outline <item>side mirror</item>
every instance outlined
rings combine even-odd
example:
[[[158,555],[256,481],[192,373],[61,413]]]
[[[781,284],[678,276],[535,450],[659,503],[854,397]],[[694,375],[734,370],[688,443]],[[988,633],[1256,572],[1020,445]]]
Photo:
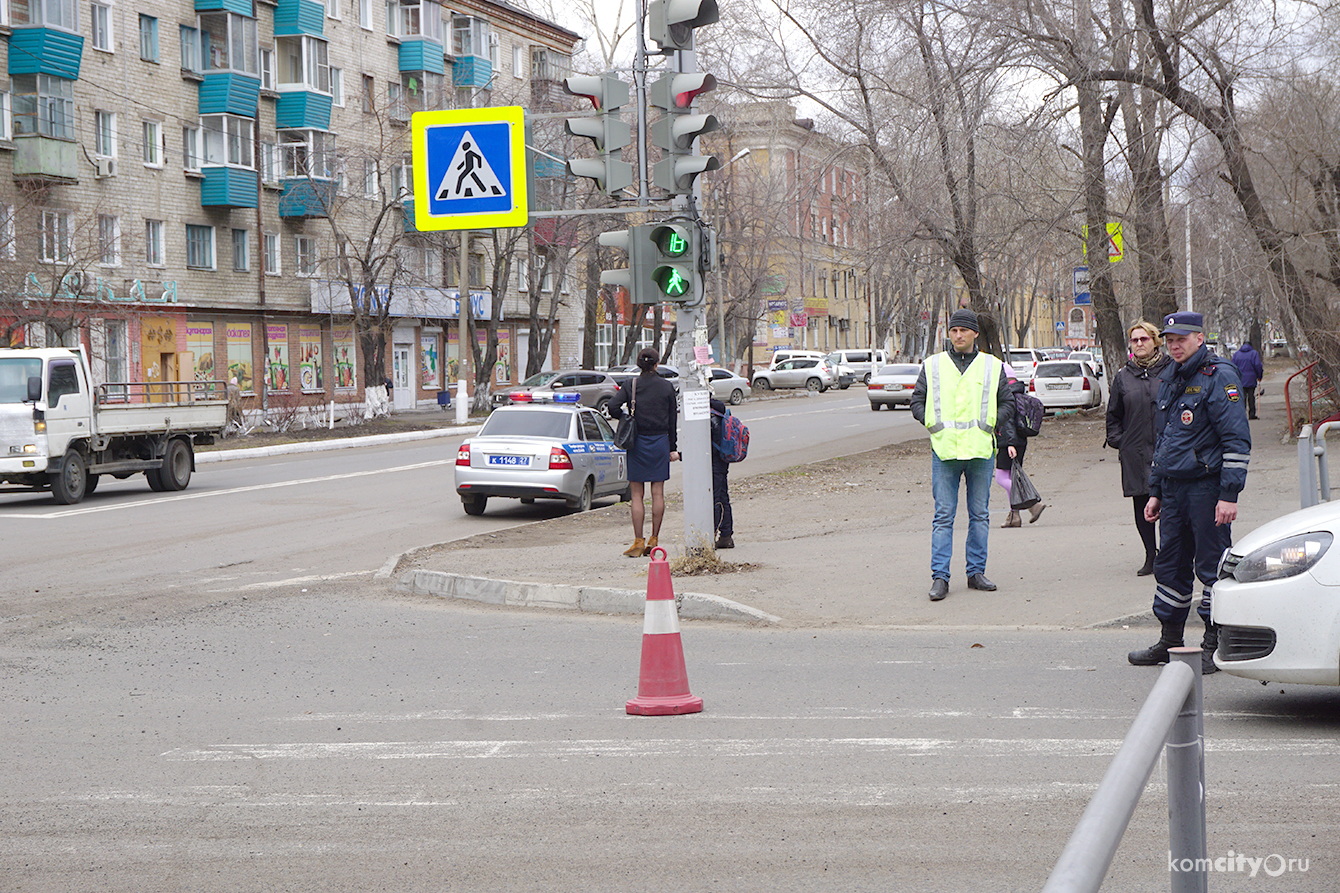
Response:
[[[36,402],[40,401],[42,393],[42,379],[38,376],[31,376],[27,378],[27,387],[26,402]]]

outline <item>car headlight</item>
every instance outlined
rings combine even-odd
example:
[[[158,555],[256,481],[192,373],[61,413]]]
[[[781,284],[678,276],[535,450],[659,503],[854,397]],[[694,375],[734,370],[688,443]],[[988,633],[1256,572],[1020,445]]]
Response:
[[[1303,573],[1316,564],[1327,551],[1333,540],[1332,534],[1328,532],[1310,532],[1282,539],[1253,551],[1241,559],[1231,573],[1238,582],[1247,583],[1286,578]]]

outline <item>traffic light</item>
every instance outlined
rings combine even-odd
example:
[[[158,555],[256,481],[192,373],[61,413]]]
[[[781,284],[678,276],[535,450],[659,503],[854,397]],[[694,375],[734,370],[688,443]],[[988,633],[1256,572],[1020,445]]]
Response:
[[[633,303],[650,303],[655,301],[639,301],[639,296],[645,289],[654,259],[649,225],[638,225],[625,230],[611,231],[600,233],[597,240],[599,245],[626,251],[629,256],[629,267],[602,271],[599,278],[600,284],[622,287],[627,291]]]
[[[655,185],[672,194],[691,194],[697,175],[719,169],[722,165],[716,156],[702,156],[695,153],[694,142],[700,135],[720,129],[720,122],[711,114],[692,114],[692,106],[698,96],[715,89],[716,81],[713,75],[704,73],[677,73],[669,72],[651,84],[648,91],[650,104],[661,110],[662,116],[652,125],[652,141],[665,155],[653,167]]]
[[[659,46],[663,56],[676,50],[693,50],[693,28],[720,21],[717,0],[652,0],[647,9],[649,37]]]
[[[569,118],[564,121],[567,133],[591,139],[600,157],[595,159],[570,159],[567,163],[568,172],[573,175],[593,179],[605,194],[616,197],[633,182],[632,165],[621,158],[622,149],[631,143],[631,127],[619,117],[619,109],[630,101],[630,88],[611,71],[599,75],[567,77],[562,83],[567,93],[589,99],[598,115]]]
[[[662,301],[693,302],[699,297],[699,275],[702,246],[701,235],[696,221],[686,218],[676,218],[650,228],[650,241],[653,248],[650,277],[652,285],[650,298],[645,302],[654,303]]]

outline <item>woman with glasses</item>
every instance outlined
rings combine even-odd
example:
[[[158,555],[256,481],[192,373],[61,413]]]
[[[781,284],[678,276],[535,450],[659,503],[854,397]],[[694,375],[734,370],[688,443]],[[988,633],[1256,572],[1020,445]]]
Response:
[[[1119,451],[1123,494],[1132,499],[1135,519],[1145,550],[1145,563],[1136,573],[1140,576],[1151,575],[1157,549],[1154,523],[1144,519],[1144,509],[1149,497],[1149,473],[1156,436],[1154,420],[1160,375],[1172,359],[1162,351],[1158,327],[1141,319],[1129,329],[1129,360],[1113,378],[1106,415],[1106,445]]]

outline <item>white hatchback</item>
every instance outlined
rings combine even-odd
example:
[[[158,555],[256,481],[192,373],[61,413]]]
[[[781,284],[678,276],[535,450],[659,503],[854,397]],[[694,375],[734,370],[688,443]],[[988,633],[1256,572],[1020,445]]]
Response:
[[[1085,361],[1069,360],[1047,361],[1038,364],[1028,384],[1029,393],[1038,398],[1048,411],[1065,408],[1087,408],[1102,405],[1101,385],[1097,374]]]
[[[1221,626],[1215,664],[1227,673],[1268,682],[1340,686],[1340,549],[1334,545],[1340,534],[1340,501],[1332,501],[1294,512],[1259,526],[1225,551],[1213,591],[1212,620]]]

